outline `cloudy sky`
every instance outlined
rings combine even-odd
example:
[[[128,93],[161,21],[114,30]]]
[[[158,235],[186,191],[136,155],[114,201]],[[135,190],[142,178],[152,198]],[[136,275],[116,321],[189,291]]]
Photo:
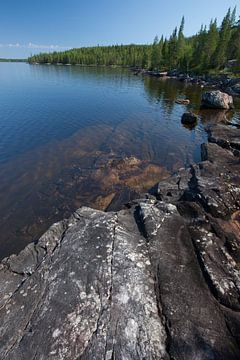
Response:
[[[217,17],[221,21],[229,6],[233,7],[240,1],[234,0],[118,0],[43,0],[39,1],[27,0],[0,1],[0,22],[1,26],[0,39],[0,57],[23,58],[35,53],[67,49],[73,47],[107,44],[150,43],[156,34],[160,35],[169,36],[175,26],[180,24],[182,14],[186,17],[185,34],[190,35],[198,31],[202,23],[207,25],[212,18]]]

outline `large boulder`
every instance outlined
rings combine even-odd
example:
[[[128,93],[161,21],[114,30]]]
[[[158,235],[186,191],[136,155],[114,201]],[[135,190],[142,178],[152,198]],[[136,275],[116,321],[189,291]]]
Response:
[[[228,110],[232,108],[233,108],[233,100],[232,96],[222,92],[218,90],[214,91],[205,92],[202,96],[202,107],[208,108],[219,109],[224,109]]]

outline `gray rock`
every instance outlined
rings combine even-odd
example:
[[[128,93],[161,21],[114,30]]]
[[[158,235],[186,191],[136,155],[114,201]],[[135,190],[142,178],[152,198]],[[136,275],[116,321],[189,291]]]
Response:
[[[233,78],[232,80],[231,78],[227,84],[226,90],[225,91],[231,95],[235,96],[239,96],[240,94],[240,79],[238,78]]]
[[[209,137],[209,141],[218,144],[220,147],[232,150],[232,152],[236,154],[234,155],[239,155],[240,147],[240,130],[238,127],[237,129],[232,127],[221,124],[220,124],[216,126],[211,126],[208,130]]]
[[[233,100],[232,96],[222,92],[218,90],[214,91],[211,91],[203,93],[202,98],[202,107],[208,108],[221,109],[225,109],[227,110],[233,108]]]
[[[32,251],[34,255],[28,263],[28,247],[19,254],[18,269],[20,275],[13,271],[10,265],[12,258],[6,259],[0,273],[1,282],[6,284],[3,295],[4,303],[0,315],[2,321],[0,326],[1,340],[0,358],[9,359],[101,359],[117,358],[122,359],[142,358],[151,359],[167,359],[166,346],[166,334],[164,322],[160,315],[155,293],[154,280],[149,260],[147,242],[140,235],[133,216],[130,212],[106,213],[82,207],[67,223],[64,232],[62,223],[57,224],[46,233]],[[53,249],[49,242],[49,237],[58,232],[58,238],[53,239],[55,245]],[[42,246],[47,250],[42,258],[37,255]],[[25,268],[32,270],[25,273]]]

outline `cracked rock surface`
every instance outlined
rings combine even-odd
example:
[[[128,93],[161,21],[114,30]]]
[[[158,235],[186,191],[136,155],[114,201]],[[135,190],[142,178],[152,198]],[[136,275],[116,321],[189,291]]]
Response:
[[[151,190],[151,196],[132,202],[126,209],[118,212],[103,212],[84,207],[75,212],[71,218],[53,225],[40,239],[37,244],[31,243],[18,255],[13,255],[3,260],[0,265],[0,359],[13,360],[53,359],[86,360],[150,359],[179,360],[240,360],[240,161],[238,150],[240,131],[220,125],[209,128],[209,142],[202,146],[202,162],[186,170],[182,169],[172,177],[160,183]]]

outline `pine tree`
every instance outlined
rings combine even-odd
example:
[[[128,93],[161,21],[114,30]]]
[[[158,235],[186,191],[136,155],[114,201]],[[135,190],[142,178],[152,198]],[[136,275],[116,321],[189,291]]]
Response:
[[[163,41],[162,56],[161,66],[163,70],[167,70],[171,69],[169,67],[169,43],[167,39],[165,37],[164,43]]]
[[[151,61],[150,59],[151,65],[152,66],[150,66],[152,70],[158,70],[160,66],[160,54],[161,56],[159,49],[160,51],[159,45],[159,41],[158,36],[155,36],[152,47],[151,56]]]
[[[228,46],[228,50],[227,50],[229,55],[229,59],[235,59],[239,61],[240,61],[240,17],[239,20],[236,22],[235,20],[235,24],[233,29],[232,30],[232,35],[229,42]]]
[[[236,24],[236,6],[235,6],[231,14],[231,20],[230,18],[231,26],[232,27],[234,27]]]
[[[219,34],[219,38],[217,47],[214,56],[214,66],[218,69],[222,68],[226,65],[228,44],[231,37],[231,25],[232,17],[231,10],[229,7],[227,14],[224,18],[222,22]]]
[[[204,60],[204,56],[205,56],[204,52],[204,48],[206,40],[207,33],[206,26],[204,28],[203,25],[202,25],[200,30],[197,36],[195,37],[193,47],[193,53],[191,63],[191,67],[197,71],[197,72],[201,72],[203,68]]]
[[[219,36],[217,24],[217,19],[213,20],[215,21],[211,20],[209,27],[209,30],[206,37],[206,42],[203,50],[205,55],[204,61],[203,64],[203,68],[207,70],[207,69],[211,69],[213,66],[213,56],[216,50],[218,44],[219,38]]]
[[[177,31],[177,27],[176,27],[173,32],[169,40],[169,45],[168,43],[169,50],[168,48],[168,53],[169,59],[168,57],[169,65],[169,69],[171,70],[176,68],[177,67],[178,59],[178,42]]]
[[[185,47],[185,42],[184,31],[185,19],[183,15],[181,22],[181,23],[178,34],[177,54],[177,63],[178,67],[181,67],[182,62],[184,57]]]

